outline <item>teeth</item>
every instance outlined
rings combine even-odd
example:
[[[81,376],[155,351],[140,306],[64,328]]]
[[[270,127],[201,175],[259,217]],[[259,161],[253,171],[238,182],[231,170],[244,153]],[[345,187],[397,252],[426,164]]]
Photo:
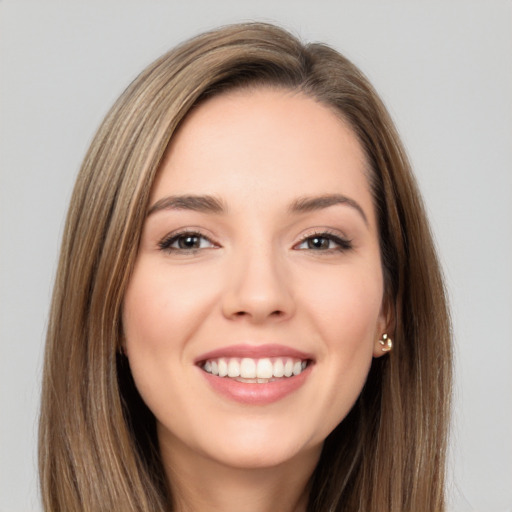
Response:
[[[258,360],[257,367],[257,378],[262,379],[268,379],[272,377],[273,375],[273,365],[270,359],[267,358]]]
[[[282,359],[278,359],[274,362],[274,366],[273,373],[275,377],[283,377],[284,375],[284,363]]]
[[[222,358],[218,360],[218,374],[220,377],[224,377],[228,375],[228,365],[225,359],[223,358]]]
[[[257,378],[257,373],[256,362],[252,359],[248,358],[242,358],[240,365],[240,376],[243,378]]]
[[[307,361],[298,359],[275,357],[277,358],[263,358],[259,359],[245,358],[222,358],[206,361],[202,367],[205,372],[222,377],[238,378],[240,380],[251,382],[266,383],[275,378],[289,377],[299,375],[308,365]]]
[[[235,377],[239,377],[240,375],[240,363],[234,359],[230,359],[227,366],[228,371],[227,375],[232,378]]]

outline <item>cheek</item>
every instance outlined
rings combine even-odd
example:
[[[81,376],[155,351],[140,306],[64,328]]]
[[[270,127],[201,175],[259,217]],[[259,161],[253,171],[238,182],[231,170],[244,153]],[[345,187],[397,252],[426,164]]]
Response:
[[[134,380],[139,392],[149,408],[155,412],[168,406],[159,402],[172,394],[175,400],[174,392],[180,388],[180,384],[190,377],[190,352],[193,348],[195,335],[218,300],[218,284],[207,273],[186,267],[174,269],[171,273],[168,265],[151,256],[142,255],[136,265],[125,296],[123,307],[123,326],[125,342],[125,350]]]
[[[316,286],[307,286],[311,291],[303,300],[304,308],[308,310],[309,320],[314,326],[313,332],[317,333],[319,339],[317,345],[323,348],[318,363],[327,384],[323,399],[326,405],[331,403],[330,416],[331,427],[334,428],[348,412],[359,395],[366,380],[373,356],[373,351],[382,321],[381,309],[383,290],[381,275],[373,267],[357,273],[351,269],[334,273],[327,279],[316,280]]]
[[[383,282],[381,273],[372,265],[358,270],[348,266],[323,276],[316,275],[314,284],[307,282],[307,278],[303,279],[302,290],[310,290],[303,294],[303,302],[307,304],[320,332],[324,333],[324,338],[335,346],[343,345],[358,344],[373,337],[378,330],[381,320],[381,316],[383,292]]]
[[[136,386],[143,400],[154,413],[167,407],[166,401],[174,399],[173,392],[176,388],[175,384],[184,378],[183,367],[176,363],[182,359],[185,342],[194,326],[190,319],[197,309],[197,292],[194,302],[184,283],[171,281],[163,268],[149,257],[141,257],[137,263],[133,273],[124,299],[123,310],[123,326],[125,342],[125,350]]]
[[[170,274],[165,266],[142,258],[133,274],[125,296],[123,312],[123,323],[127,350],[129,354],[134,352],[175,350],[184,344],[193,334],[203,313],[214,300],[214,291],[211,279],[207,279],[200,273],[178,271]]]

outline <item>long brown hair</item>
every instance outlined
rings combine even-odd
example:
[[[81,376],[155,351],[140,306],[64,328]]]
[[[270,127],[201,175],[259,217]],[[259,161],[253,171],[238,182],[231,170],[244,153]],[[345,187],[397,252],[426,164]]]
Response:
[[[124,294],[136,256],[152,183],[171,137],[188,112],[204,99],[232,88],[270,86],[299,91],[332,108],[352,127],[367,155],[370,183],[379,220],[380,241],[386,296],[394,312],[394,349],[390,355],[374,360],[365,387],[353,409],[325,441],[321,459],[310,481],[309,511],[412,512],[444,510],[445,449],[450,399],[451,369],[450,325],[441,273],[421,199],[400,141],[388,113],[369,82],[353,64],[331,48],[321,44],[303,44],[287,32],[272,25],[253,23],[229,26],[192,39],[158,59],[138,76],[111,109],[91,144],[78,177],[67,218],[49,323],[45,360],[40,424],[39,457],[42,495],[45,511],[139,511],[172,510],[172,502],[158,451],[154,418],[137,394],[126,362],[118,351],[122,334],[121,315]]]

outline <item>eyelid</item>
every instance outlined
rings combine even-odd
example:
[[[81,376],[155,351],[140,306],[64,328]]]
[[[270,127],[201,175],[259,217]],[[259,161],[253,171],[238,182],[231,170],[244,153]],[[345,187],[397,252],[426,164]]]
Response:
[[[316,228],[301,235],[300,239],[293,247],[294,249],[301,250],[308,250],[306,249],[298,249],[299,246],[311,238],[325,238],[334,242],[339,246],[333,249],[319,250],[316,251],[309,249],[315,252],[322,252],[326,253],[336,251],[341,252],[349,250],[353,248],[352,244],[352,240],[347,237],[342,233],[337,230]]]
[[[202,229],[197,227],[184,227],[173,231],[167,234],[157,242],[158,249],[167,252],[188,254],[208,249],[215,248],[219,248],[220,244],[214,241],[212,236],[204,233]],[[298,242],[293,245],[293,249],[298,250],[309,250],[315,252],[329,253],[346,251],[352,249],[352,240],[337,230],[323,228],[316,228],[301,235]],[[187,235],[201,238],[209,242],[212,247],[181,248],[171,247],[179,238]],[[335,248],[321,249],[316,250],[312,249],[299,249],[298,247],[306,241],[315,237],[328,239],[338,245]]]
[[[186,227],[184,228],[180,228],[167,234],[161,239],[157,243],[159,250],[170,252],[183,253],[191,253],[206,249],[221,247],[220,245],[214,241],[212,237],[204,233],[200,228],[194,227]],[[207,240],[212,246],[207,248],[197,248],[183,249],[171,247],[171,246],[176,240],[185,235],[194,236]]]

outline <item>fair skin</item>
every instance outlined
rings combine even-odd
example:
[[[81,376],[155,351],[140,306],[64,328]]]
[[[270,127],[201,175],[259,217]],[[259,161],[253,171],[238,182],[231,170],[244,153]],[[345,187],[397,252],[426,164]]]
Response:
[[[308,481],[318,461],[324,439],[348,413],[363,387],[373,357],[383,355],[378,341],[387,326],[376,217],[367,178],[364,154],[352,130],[328,108],[300,93],[262,88],[225,93],[209,100],[191,112],[172,141],[152,189],[149,212],[143,230],[137,261],[125,298],[123,315],[125,350],[138,391],[155,416],[162,457],[178,511],[227,512],[305,511]],[[286,364],[295,369],[290,376],[282,375]]]

